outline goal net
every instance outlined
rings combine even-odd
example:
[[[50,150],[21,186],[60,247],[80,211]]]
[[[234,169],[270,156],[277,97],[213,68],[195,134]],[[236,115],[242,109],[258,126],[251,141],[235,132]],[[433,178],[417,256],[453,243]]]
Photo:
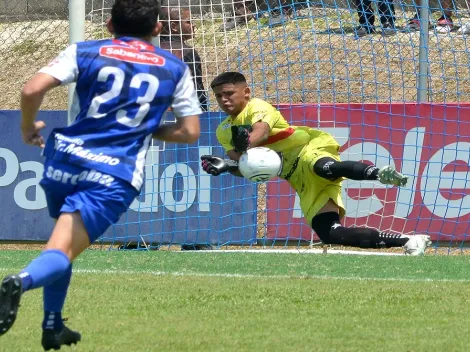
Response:
[[[470,18],[466,2],[457,1],[448,9],[440,2],[430,2],[430,23],[415,17],[421,6],[413,2],[384,1],[368,8],[366,0],[358,7],[355,2],[326,0],[316,2],[271,0],[250,2],[221,0],[165,1],[162,6],[181,10],[190,8],[190,20],[195,28],[192,39],[184,38],[176,30],[173,35],[197,51],[201,59],[202,70],[199,74],[208,97],[208,112],[201,117],[202,134],[198,145],[184,148],[162,143],[153,144],[147,158],[145,184],[141,194],[124,217],[101,239],[107,243],[138,243],[138,247],[190,244],[234,245],[299,246],[319,242],[304,219],[296,196],[285,181],[278,180],[257,184],[230,176],[210,177],[201,170],[198,160],[204,154],[224,155],[215,138],[215,128],[225,117],[219,110],[209,89],[211,80],[223,71],[240,71],[246,75],[253,95],[277,106],[289,122],[321,129],[332,133],[341,145],[341,159],[346,160],[361,160],[382,166],[390,164],[410,177],[408,185],[400,190],[370,182],[348,181],[343,182],[343,197],[347,211],[344,223],[348,226],[366,226],[405,233],[429,233],[437,247],[460,249],[466,247],[470,208],[468,178],[470,152],[469,105],[470,100],[468,35]],[[2,76],[15,76],[17,86],[67,44],[68,23],[61,14],[56,18],[46,11],[43,15],[7,23],[1,33],[2,56],[4,61]],[[85,22],[85,40],[110,37],[104,25],[109,15],[113,0],[87,0]],[[64,89],[45,102],[48,109],[64,109]],[[425,83],[426,99],[417,104],[419,78]],[[3,108],[13,109],[12,99],[1,96]],[[428,36],[427,45],[423,45],[423,38]]]

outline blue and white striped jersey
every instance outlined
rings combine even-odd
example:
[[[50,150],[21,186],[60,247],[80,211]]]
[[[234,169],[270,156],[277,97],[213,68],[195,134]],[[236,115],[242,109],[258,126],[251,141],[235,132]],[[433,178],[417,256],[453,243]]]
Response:
[[[77,82],[71,111],[74,121],[70,126],[53,130],[47,141],[44,153],[45,157],[99,171],[122,179],[131,183],[138,191],[142,186],[144,164],[152,133],[156,131],[165,112],[170,106],[176,118],[202,114],[188,66],[171,54],[144,41],[128,37],[115,39],[81,42],[70,46],[40,72],[51,75],[65,84]]]

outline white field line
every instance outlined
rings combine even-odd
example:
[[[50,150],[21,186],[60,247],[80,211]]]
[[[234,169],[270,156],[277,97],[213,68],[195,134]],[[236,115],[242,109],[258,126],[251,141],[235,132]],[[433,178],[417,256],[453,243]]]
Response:
[[[418,279],[396,278],[387,278],[347,277],[323,275],[310,275],[307,273],[302,273],[298,275],[263,275],[255,274],[219,273],[184,272],[174,271],[176,272],[154,271],[146,271],[124,270],[123,271],[112,269],[113,270],[106,269],[102,270],[92,269],[78,269],[73,272],[88,274],[115,274],[134,275],[144,273],[157,276],[174,276],[183,277],[187,276],[194,277],[210,277],[233,278],[248,278],[261,279],[265,278],[270,279],[313,279],[336,280],[378,281],[393,281],[416,282],[416,281],[423,282],[470,282],[470,279],[451,280],[449,279],[432,279],[426,278]]]
[[[73,269],[74,274],[93,274],[122,275],[131,275],[146,274],[156,276],[192,277],[209,277],[228,278],[251,279],[301,279],[324,280],[337,280],[360,281],[385,281],[408,282],[437,282],[439,283],[450,282],[470,283],[470,279],[455,279],[457,280],[447,279],[417,278],[387,278],[365,277],[352,277],[342,276],[320,275],[311,275],[307,273],[302,273],[298,275],[271,275],[224,273],[207,273],[184,271],[185,272],[171,271],[159,271],[145,270],[141,271],[137,270],[99,269]],[[18,272],[22,269],[2,268],[0,266],[0,271],[7,272]]]
[[[370,255],[381,256],[404,256],[404,253],[373,252],[359,251],[354,251],[330,249],[325,250],[321,249],[252,249],[240,250],[210,250],[188,251],[176,251],[175,253],[216,253],[258,253],[267,254],[271,253],[284,254],[338,254],[359,255],[372,256]]]

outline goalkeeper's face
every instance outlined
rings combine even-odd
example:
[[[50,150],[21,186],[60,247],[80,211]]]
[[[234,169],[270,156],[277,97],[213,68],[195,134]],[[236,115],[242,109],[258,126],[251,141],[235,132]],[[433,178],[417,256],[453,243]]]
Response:
[[[237,116],[246,106],[250,98],[250,90],[246,83],[225,83],[227,84],[222,84],[213,88],[213,91],[219,106],[221,109],[223,111],[229,115],[233,116]]]

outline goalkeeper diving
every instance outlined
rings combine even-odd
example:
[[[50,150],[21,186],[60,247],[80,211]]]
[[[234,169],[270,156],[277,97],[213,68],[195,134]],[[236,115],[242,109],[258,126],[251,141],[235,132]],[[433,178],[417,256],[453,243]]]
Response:
[[[346,214],[341,194],[341,182],[345,179],[378,181],[384,185],[405,186],[408,178],[395,170],[392,166],[378,167],[355,161],[341,161],[339,157],[340,146],[331,134],[310,127],[289,125],[277,109],[265,101],[251,97],[251,92],[244,75],[238,72],[225,72],[216,77],[210,85],[221,109],[229,115],[216,129],[216,137],[230,159],[207,155],[201,157],[203,170],[214,176],[229,172],[236,176],[242,176],[238,169],[238,161],[246,149],[263,146],[278,152],[282,159],[282,167],[279,176],[287,181],[299,196],[301,209],[307,222],[312,228],[323,243],[365,248],[380,248],[403,247],[407,255],[422,255],[431,243],[429,235],[407,235],[385,231],[381,232],[371,228],[347,228],[342,226],[340,220]]]

